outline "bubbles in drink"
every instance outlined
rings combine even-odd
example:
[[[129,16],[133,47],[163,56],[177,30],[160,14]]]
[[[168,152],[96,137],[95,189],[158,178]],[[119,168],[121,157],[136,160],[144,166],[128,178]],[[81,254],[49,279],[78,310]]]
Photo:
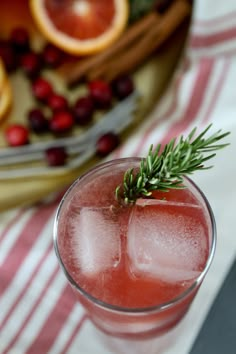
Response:
[[[130,265],[130,270],[135,277],[148,276],[162,280],[166,282],[181,282],[195,279],[201,272],[204,267],[207,255],[208,246],[207,241],[207,226],[204,220],[204,213],[201,206],[196,204],[190,204],[157,200],[146,200],[139,200],[134,207],[130,217],[128,229],[127,242],[127,249]]]
[[[84,207],[78,210],[77,217],[73,216],[73,220],[70,224],[70,231],[72,236],[73,244],[71,248],[73,253],[72,256],[75,260],[81,273],[86,273],[87,276],[91,276],[103,272],[107,269],[115,267],[119,264],[121,255],[121,250],[119,228],[112,211],[110,207],[100,208],[96,208]]]

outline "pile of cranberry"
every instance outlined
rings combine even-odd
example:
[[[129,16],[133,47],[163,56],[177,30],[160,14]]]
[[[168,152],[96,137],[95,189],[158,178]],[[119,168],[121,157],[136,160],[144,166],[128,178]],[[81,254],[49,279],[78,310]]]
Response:
[[[132,79],[128,74],[117,78],[109,83],[103,80],[95,80],[87,83],[87,94],[79,97],[70,105],[67,98],[55,91],[52,84],[43,77],[43,69],[55,69],[64,62],[67,55],[59,49],[51,44],[46,44],[39,53],[34,51],[30,44],[30,39],[28,31],[24,28],[14,28],[10,34],[8,39],[0,39],[0,55],[9,74],[14,73],[19,68],[30,81],[32,94],[37,107],[26,113],[26,124],[12,124],[8,126],[5,132],[6,139],[9,146],[21,146],[30,143],[30,132],[37,134],[43,134],[49,132],[53,134],[55,138],[71,131],[75,125],[85,126],[92,122],[95,111],[100,110],[109,110],[115,102],[124,99],[134,91],[134,85]],[[96,143],[96,153],[100,156],[105,156],[111,152],[119,143],[119,138],[114,132],[109,132],[99,137]],[[48,149],[44,154],[49,165],[54,166],[65,165],[68,155],[64,146]],[[46,116],[44,108],[47,107],[50,114]]]

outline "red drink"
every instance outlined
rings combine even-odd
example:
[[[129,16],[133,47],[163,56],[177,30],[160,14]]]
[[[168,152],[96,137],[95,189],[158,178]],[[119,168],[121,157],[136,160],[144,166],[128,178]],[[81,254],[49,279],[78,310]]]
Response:
[[[210,264],[214,252],[215,242],[214,219],[206,199],[193,183],[185,179],[187,189],[153,193],[154,199],[139,199],[135,205],[123,206],[116,201],[114,193],[116,186],[122,183],[124,172],[132,165],[137,168],[140,159],[123,159],[104,164],[92,170],[76,182],[67,193],[58,212],[55,234],[55,244],[57,253],[68,278],[75,290],[79,300],[85,307],[94,323],[105,332],[116,335],[131,338],[144,338],[162,333],[174,326],[185,314]]]

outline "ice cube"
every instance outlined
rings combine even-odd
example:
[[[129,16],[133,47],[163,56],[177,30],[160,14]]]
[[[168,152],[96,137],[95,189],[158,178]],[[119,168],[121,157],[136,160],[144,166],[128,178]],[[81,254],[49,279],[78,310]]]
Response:
[[[100,272],[104,272],[107,268],[116,267],[119,263],[121,255],[121,248],[120,241],[119,226],[116,222],[114,215],[110,208],[98,208],[82,207],[76,221],[74,220],[71,232],[73,233],[73,257],[78,265],[81,272],[86,273],[86,275],[93,275]]]
[[[169,282],[177,282],[190,280],[196,278],[200,273],[205,263],[208,249],[207,226],[204,216],[204,212],[200,205],[175,202],[152,200],[146,200],[143,202],[139,202],[134,206],[129,220],[127,240],[127,249],[130,265],[130,269],[134,276],[138,277],[143,276],[147,276]]]

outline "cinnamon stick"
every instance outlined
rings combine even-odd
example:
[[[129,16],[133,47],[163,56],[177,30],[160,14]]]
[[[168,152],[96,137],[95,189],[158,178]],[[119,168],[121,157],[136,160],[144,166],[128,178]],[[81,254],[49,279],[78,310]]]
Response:
[[[113,57],[108,61],[103,62],[99,67],[96,67],[88,73],[87,78],[91,80],[99,77],[109,81],[120,75],[133,71],[141,64],[166,40],[191,13],[191,6],[187,0],[176,0],[169,8],[156,25],[149,29],[147,33],[143,35],[141,39],[133,44],[127,52],[123,51],[120,56]]]
[[[151,12],[140,20],[135,23],[127,29],[123,35],[112,45],[102,52],[93,56],[79,61],[72,66],[70,63],[66,65],[60,69],[61,74],[64,76],[67,84],[70,85],[78,81],[86,75],[90,70],[116,55],[121,51],[129,47],[133,42],[137,41],[139,37],[147,32],[151,28],[157,24],[161,16],[154,12]]]

